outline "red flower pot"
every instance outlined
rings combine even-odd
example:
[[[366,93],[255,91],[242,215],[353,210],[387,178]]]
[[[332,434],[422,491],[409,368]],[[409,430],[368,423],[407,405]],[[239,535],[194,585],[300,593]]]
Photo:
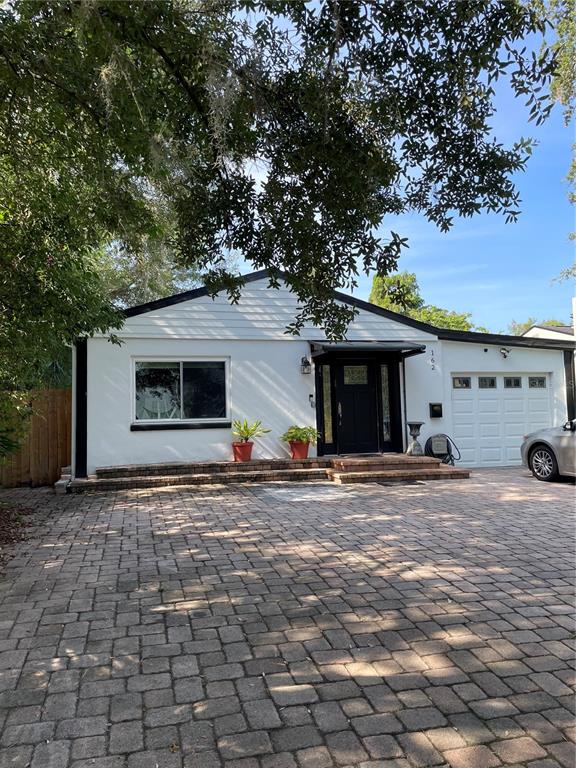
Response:
[[[289,443],[291,454],[292,459],[304,459],[308,458],[309,443],[297,441],[290,441]]]
[[[234,461],[237,462],[245,462],[251,460],[253,446],[253,442],[233,442],[232,445],[233,449]]]

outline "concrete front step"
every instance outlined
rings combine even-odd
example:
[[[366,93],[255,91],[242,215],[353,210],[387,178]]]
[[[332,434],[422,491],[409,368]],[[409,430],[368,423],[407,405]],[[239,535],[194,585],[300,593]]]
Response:
[[[329,471],[332,481],[338,484],[361,483],[390,482],[403,482],[469,478],[469,471],[451,467],[439,466],[434,468],[408,469],[398,469],[374,470],[362,472],[347,472]]]
[[[68,486],[68,492],[79,493],[90,491],[100,491],[177,486],[188,486],[251,482],[328,480],[327,468],[319,468],[293,468],[286,470],[279,469],[269,470],[250,470],[229,472],[201,473],[174,475],[159,475],[124,477],[93,477],[86,479],[75,479]]]
[[[321,457],[308,458],[310,459],[293,460],[288,458],[284,459],[256,459],[249,462],[218,461],[208,462],[175,462],[146,465],[131,465],[96,468],[96,475],[98,479],[138,477],[200,474],[207,475],[226,473],[243,473],[249,471],[272,471],[327,468],[332,466],[332,459]]]

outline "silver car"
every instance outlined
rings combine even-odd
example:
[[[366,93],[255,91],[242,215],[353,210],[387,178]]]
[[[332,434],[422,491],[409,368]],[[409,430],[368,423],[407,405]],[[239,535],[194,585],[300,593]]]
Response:
[[[538,480],[549,481],[556,479],[559,475],[576,477],[576,419],[565,423],[563,427],[548,428],[537,431],[524,436],[521,448],[522,461],[531,471]]]

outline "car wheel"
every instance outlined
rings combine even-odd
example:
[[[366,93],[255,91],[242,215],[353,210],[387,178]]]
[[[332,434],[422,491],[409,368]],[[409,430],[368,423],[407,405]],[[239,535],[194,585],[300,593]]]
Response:
[[[529,466],[532,473],[538,480],[545,481],[552,481],[558,477],[558,465],[554,454],[552,450],[546,446],[538,446],[530,453]]]

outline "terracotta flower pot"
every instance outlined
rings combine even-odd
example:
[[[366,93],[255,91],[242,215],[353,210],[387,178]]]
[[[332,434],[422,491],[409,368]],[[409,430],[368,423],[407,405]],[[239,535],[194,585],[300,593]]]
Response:
[[[290,441],[289,443],[291,454],[292,459],[304,459],[308,458],[309,443],[305,442],[295,441]]]
[[[233,449],[234,461],[237,462],[245,462],[251,460],[253,446],[253,442],[233,442],[232,445]]]

